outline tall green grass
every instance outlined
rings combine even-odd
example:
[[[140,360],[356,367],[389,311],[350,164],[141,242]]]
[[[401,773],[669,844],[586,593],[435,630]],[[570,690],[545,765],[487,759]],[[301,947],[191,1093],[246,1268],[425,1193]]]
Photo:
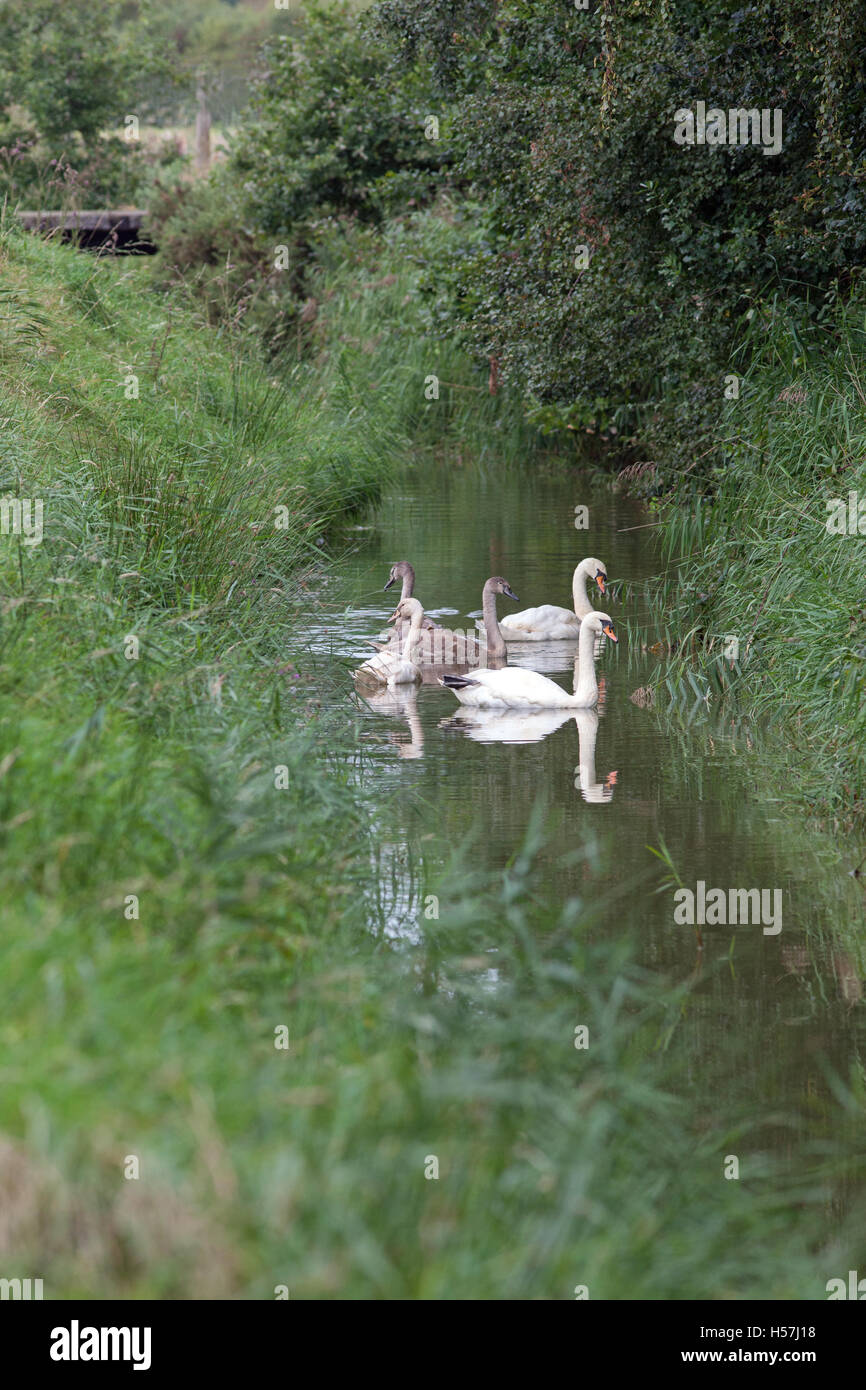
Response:
[[[376,414],[391,433],[411,439],[413,451],[434,451],[459,464],[464,461],[500,466],[541,456],[546,444],[538,430],[526,421],[522,402],[491,382],[489,370],[472,361],[450,335],[437,330],[427,288],[434,282],[435,268],[454,246],[453,212],[444,201],[435,209],[393,220],[378,229],[323,225],[319,231],[310,283],[319,308],[304,345],[315,354],[315,372],[327,391],[346,378],[353,382],[366,409],[374,399]]]
[[[278,383],[173,303],[146,293],[137,265],[117,266],[26,238],[8,227],[2,236],[2,490],[45,503],[45,537],[39,546],[11,534],[0,538],[0,835],[5,936],[4,996],[6,1177],[20,1184],[20,1209],[2,1243],[4,1261],[21,1257],[44,1269],[49,1294],[232,1292],[242,1280],[242,1221],[227,1239],[210,1204],[228,1138],[210,1138],[214,1124],[243,1136],[236,1104],[247,1088],[251,1037],[273,1052],[273,1028],[285,1015],[286,977],[315,939],[330,944],[338,929],[363,929],[369,817],[340,755],[347,734],[322,717],[305,673],[283,659],[281,637],[310,576],[321,568],[320,542],[331,523],[375,498],[394,461],[386,440],[351,425],[353,407],[333,395],[326,405]],[[257,1012],[261,979],[270,980],[275,1016],[263,1043]],[[142,1156],[142,1186],[123,1182],[119,1150]],[[275,789],[275,767],[288,768],[287,787]],[[229,1252],[214,1262],[207,1255],[212,1241]],[[288,506],[287,525],[274,526],[279,504]],[[138,398],[124,395],[134,374]],[[76,1230],[91,1232],[79,1251]]]
[[[728,402],[722,423],[723,459],[707,481],[681,477],[662,512],[668,574],[650,599],[662,613],[662,657],[656,683],[676,699],[693,691],[736,700],[738,712],[782,726],[788,744],[791,797],[843,828],[862,823],[866,800],[866,581],[866,535],[832,534],[827,528],[829,499],[866,498],[866,313],[860,298],[819,327],[793,319],[791,307],[779,301],[759,307],[741,351],[750,364],[741,381],[739,399]],[[726,636],[738,639],[736,659],[725,658]]]
[[[171,219],[164,229],[167,244],[153,266],[153,279],[219,324],[235,323],[239,332],[267,345],[275,371],[290,371],[294,382],[306,381],[316,399],[349,398],[360,416],[417,456],[433,454],[501,466],[531,456],[538,459],[547,447],[541,433],[526,421],[522,400],[492,381],[488,367],[473,360],[436,324],[434,305],[437,269],[472,232],[465,229],[471,215],[442,198],[435,208],[394,218],[375,228],[347,221],[323,220],[311,231],[312,245],[292,247],[290,265],[275,269],[275,248],[261,237],[241,239],[214,265],[195,262],[196,243],[185,220],[192,215],[186,203],[179,210],[180,232],[175,240]],[[227,219],[233,232],[236,219],[227,214],[233,188],[212,183],[195,189],[204,218]],[[216,245],[230,235],[220,224]],[[454,222],[462,221],[459,243]]]

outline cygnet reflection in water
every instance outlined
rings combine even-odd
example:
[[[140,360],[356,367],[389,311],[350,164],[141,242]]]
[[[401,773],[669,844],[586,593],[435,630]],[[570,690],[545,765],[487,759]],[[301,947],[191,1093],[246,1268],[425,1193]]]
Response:
[[[424,733],[417,706],[416,687],[406,686],[394,689],[381,689],[376,693],[365,693],[362,698],[372,712],[390,717],[403,719],[408,725],[410,737],[408,742],[402,734],[394,732],[389,733],[389,741],[397,750],[398,757],[405,760],[418,759],[424,757]]]

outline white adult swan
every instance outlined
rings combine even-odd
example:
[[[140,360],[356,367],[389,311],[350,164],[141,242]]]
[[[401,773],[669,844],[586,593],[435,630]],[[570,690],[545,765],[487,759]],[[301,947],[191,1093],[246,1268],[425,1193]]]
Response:
[[[506,707],[525,709],[577,709],[594,707],[598,700],[598,686],[595,670],[595,639],[602,633],[615,643],[617,638],[609,615],[593,610],[582,621],[580,632],[575,693],[570,695],[552,680],[538,673],[515,667],[494,670],[483,668],[466,675],[444,674],[439,683],[452,690],[462,704],[478,708]]]
[[[389,689],[401,685],[410,685],[420,682],[422,678],[421,671],[417,663],[417,650],[424,613],[422,606],[415,598],[406,598],[399,603],[394,616],[398,620],[408,620],[408,626],[402,646],[387,646],[354,672],[354,678],[360,682],[371,682],[387,685]]]
[[[543,605],[506,616],[502,621],[501,628],[506,642],[529,641],[576,640],[581,627],[581,620],[594,611],[586,589],[587,580],[594,580],[603,596],[606,591],[607,570],[604,563],[592,556],[580,561],[573,574],[573,594],[574,610],[552,605]]]

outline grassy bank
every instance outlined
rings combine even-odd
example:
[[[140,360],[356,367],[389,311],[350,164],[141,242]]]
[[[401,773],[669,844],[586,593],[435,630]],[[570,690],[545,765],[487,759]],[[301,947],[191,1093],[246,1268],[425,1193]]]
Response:
[[[3,491],[44,502],[44,540],[33,547],[14,534],[2,538],[3,593],[0,623],[3,753],[0,787],[6,968],[4,972],[4,1175],[18,1196],[5,1230],[4,1255],[45,1271],[47,1294],[227,1294],[246,1280],[243,1237],[222,1229],[222,1203],[237,1201],[244,1136],[261,1118],[257,1097],[274,1065],[274,1031],[320,947],[331,962],[336,934],[356,939],[365,920],[358,883],[367,877],[367,816],[339,760],[339,741],[318,716],[303,673],[281,661],[280,627],[299,599],[328,524],[374,497],[391,464],[382,438],[347,426],[351,403],[310,404],[232,354],[231,345],[167,302],[145,294],[135,273],[8,233],[2,243]],[[123,1181],[124,1155],[140,1156],[141,1182]],[[289,522],[277,529],[274,509],[286,503]]]
[[[838,829],[863,828],[866,805],[866,609],[866,509],[856,512],[858,500],[866,498],[866,340],[863,302],[855,301],[820,328],[801,322],[783,303],[759,307],[742,355],[750,363],[740,382],[739,398],[728,402],[719,428],[724,458],[708,480],[696,483],[686,471],[677,478],[662,510],[667,555],[675,578],[666,580],[659,593],[676,652],[663,662],[658,681],[674,690],[692,673],[701,688],[736,702],[737,714],[772,722],[782,729],[789,759],[782,778],[788,803],[827,819]],[[725,638],[735,637],[734,659],[725,660]],[[849,530],[849,497],[855,493],[854,532]]]
[[[498,884],[481,881],[458,855],[434,883],[419,869],[403,883],[405,938],[386,937],[376,906],[387,857],[388,806],[370,806],[349,703],[327,716],[303,670],[281,658],[285,632],[302,617],[329,523],[376,496],[416,402],[402,391],[429,364],[382,324],[397,311],[397,282],[362,291],[348,262],[322,299],[326,359],[274,380],[238,353],[229,334],[206,329],[176,298],[151,294],[138,266],[112,266],[6,232],[2,244],[3,483],[5,492],[45,502],[43,543],[3,536],[0,618],[0,894],[4,907],[0,1177],[9,1196],[0,1229],[4,1273],[44,1277],[46,1297],[272,1297],[281,1285],[294,1297],[572,1298],[578,1285],[595,1297],[824,1297],[824,1281],[858,1257],[851,1238],[821,1225],[839,1175],[828,1149],[787,1162],[770,1138],[781,1117],[750,1120],[746,1102],[710,1113],[693,1096],[714,1093],[712,1056],[695,1083],[688,1046],[669,1045],[689,989],[645,977],[621,948],[593,938],[595,854],[586,846],[587,898],[551,906],[533,859],[543,833],[537,823]],[[725,1182],[721,1156],[749,1134],[749,1181]],[[456,443],[461,398],[415,425]],[[497,458],[524,447],[520,432],[490,445],[496,402],[485,398],[482,433]],[[589,1028],[589,1050],[574,1048],[575,1025]],[[824,1097],[829,1134],[842,1112]],[[438,894],[438,917],[420,906]],[[272,524],[285,501],[288,527]]]

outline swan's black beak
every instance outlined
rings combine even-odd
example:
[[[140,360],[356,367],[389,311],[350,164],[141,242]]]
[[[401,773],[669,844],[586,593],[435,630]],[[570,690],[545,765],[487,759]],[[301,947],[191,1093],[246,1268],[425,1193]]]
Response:
[[[618,640],[612,624],[608,623],[604,623],[602,626],[602,632],[613,642],[617,644]]]
[[[518,597],[513,591],[510,586],[506,584],[503,589],[504,595],[510,598],[515,601],[519,601]]]
[[[603,597],[606,593],[606,575],[599,571],[596,575],[595,580]]]
[[[395,582],[395,576],[391,575],[388,580],[384,586],[384,591],[387,591]]]

